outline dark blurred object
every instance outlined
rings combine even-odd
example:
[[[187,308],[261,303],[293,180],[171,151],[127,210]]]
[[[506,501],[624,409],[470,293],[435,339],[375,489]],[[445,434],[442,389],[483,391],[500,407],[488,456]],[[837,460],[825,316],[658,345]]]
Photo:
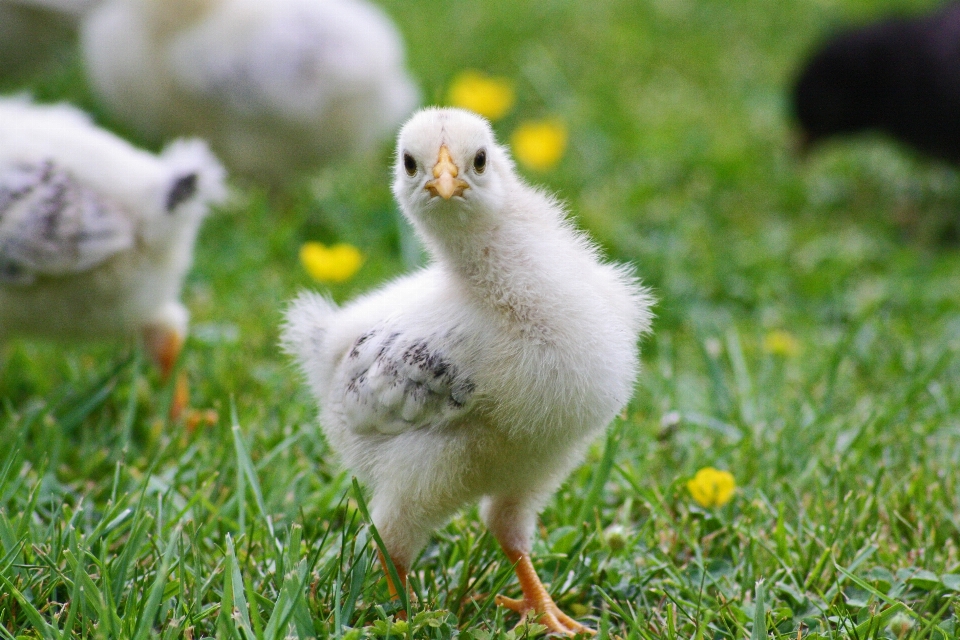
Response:
[[[870,130],[883,132],[927,154],[960,165],[960,3],[950,3],[933,14],[912,18],[899,17],[839,33],[818,49],[800,73],[793,92],[793,112],[801,127],[801,151],[828,137]]]

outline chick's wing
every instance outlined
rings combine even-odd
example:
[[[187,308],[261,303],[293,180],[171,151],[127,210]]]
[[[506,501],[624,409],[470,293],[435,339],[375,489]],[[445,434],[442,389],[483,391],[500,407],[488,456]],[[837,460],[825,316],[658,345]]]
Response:
[[[357,339],[340,364],[337,378],[342,384],[344,416],[354,432],[394,435],[410,430],[448,425],[469,412],[474,404],[475,384],[452,359],[443,345],[451,344],[450,340],[440,340],[407,335],[395,328],[386,326],[366,332]]]
[[[120,206],[108,200],[90,188],[76,181],[70,174],[48,161],[38,164],[12,166],[0,169],[0,284],[30,284],[39,276],[62,276],[89,270],[116,254],[132,247],[135,241],[133,223]]]

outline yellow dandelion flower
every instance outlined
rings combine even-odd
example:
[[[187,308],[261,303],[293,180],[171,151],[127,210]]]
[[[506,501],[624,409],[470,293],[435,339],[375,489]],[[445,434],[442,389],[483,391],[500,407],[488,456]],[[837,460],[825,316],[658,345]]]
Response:
[[[706,467],[699,470],[692,479],[687,482],[687,488],[694,500],[703,507],[717,507],[726,504],[732,497],[736,487],[734,477],[730,472],[720,470],[710,467]]]
[[[300,260],[304,268],[311,277],[320,282],[338,283],[346,281],[356,274],[363,262],[363,257],[359,249],[351,245],[341,243],[329,247],[317,242],[307,242],[300,248]]]
[[[451,105],[473,111],[491,120],[496,120],[505,116],[512,108],[515,100],[515,96],[511,81],[504,78],[491,77],[477,71],[470,70],[461,73],[454,80],[448,91],[448,101]]]
[[[800,351],[800,343],[793,335],[786,331],[782,330],[775,330],[768,333],[765,337],[763,343],[763,347],[766,352],[773,355],[784,357],[794,357],[798,355]]]
[[[553,168],[563,156],[566,149],[568,134],[565,124],[556,118],[542,121],[531,121],[521,124],[513,134],[511,140],[514,154],[518,161],[529,168],[539,171],[543,171]]]

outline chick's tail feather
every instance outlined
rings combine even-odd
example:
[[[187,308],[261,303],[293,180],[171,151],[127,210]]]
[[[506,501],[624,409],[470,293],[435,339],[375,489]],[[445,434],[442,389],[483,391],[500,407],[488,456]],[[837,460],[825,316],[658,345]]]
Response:
[[[312,384],[325,377],[326,372],[318,370],[326,365],[327,359],[323,357],[328,330],[334,316],[338,311],[336,304],[329,298],[314,292],[305,292],[300,293],[289,305],[284,315],[285,319],[281,329],[280,345],[283,350],[294,358]]]

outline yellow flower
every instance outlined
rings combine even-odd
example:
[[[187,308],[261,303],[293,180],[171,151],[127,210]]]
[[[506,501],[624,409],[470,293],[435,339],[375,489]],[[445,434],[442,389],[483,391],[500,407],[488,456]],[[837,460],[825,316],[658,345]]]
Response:
[[[798,355],[800,351],[800,345],[797,339],[793,335],[786,331],[782,330],[776,330],[768,333],[765,337],[763,343],[764,350],[770,354],[785,357],[794,357]]]
[[[470,70],[461,73],[454,80],[448,92],[448,102],[452,105],[473,111],[492,120],[500,119],[508,113],[514,104],[515,97],[512,85],[507,79],[491,77],[476,71]]]
[[[300,261],[309,275],[318,281],[336,283],[343,282],[351,278],[359,269],[363,261],[363,256],[357,248],[348,244],[337,244],[329,247],[317,242],[307,242],[300,248]]]
[[[549,120],[525,122],[516,129],[511,138],[514,154],[518,161],[531,169],[542,171],[554,167],[561,159],[566,149],[568,133],[565,124],[557,118]]]
[[[687,482],[687,487],[691,495],[697,503],[704,507],[715,507],[724,505],[731,499],[736,487],[734,477],[730,472],[720,470],[710,467],[706,467],[699,470],[692,479]]]

